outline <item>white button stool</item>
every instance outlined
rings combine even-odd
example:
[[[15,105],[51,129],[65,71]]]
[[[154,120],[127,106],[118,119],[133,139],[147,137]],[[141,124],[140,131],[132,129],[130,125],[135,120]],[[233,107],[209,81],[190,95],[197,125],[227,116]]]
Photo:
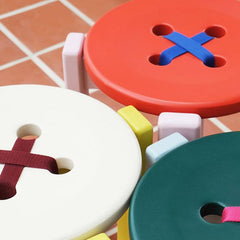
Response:
[[[0,150],[11,150],[16,138],[26,135],[39,135],[33,146],[31,153],[45,155],[55,158],[59,168],[67,168],[71,171],[64,174],[53,174],[46,170],[26,167],[24,168],[16,186],[17,194],[11,198],[4,200],[0,200],[0,239],[7,240],[19,239],[24,240],[51,240],[86,239],[108,229],[121,215],[128,208],[129,199],[141,173],[141,152],[136,137],[126,122],[116,113],[104,104],[85,95],[72,91],[53,87],[28,85],[0,87]],[[1,170],[5,165],[0,164]]]

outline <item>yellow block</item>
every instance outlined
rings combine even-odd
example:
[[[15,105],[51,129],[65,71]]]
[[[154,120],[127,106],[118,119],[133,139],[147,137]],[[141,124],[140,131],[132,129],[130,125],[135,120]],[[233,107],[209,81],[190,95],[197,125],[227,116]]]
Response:
[[[118,228],[117,235],[117,240],[130,240],[129,231],[129,226],[128,222],[129,223],[128,219],[129,215],[129,208],[124,214],[118,221],[117,224]]]
[[[151,144],[152,144],[153,134],[153,127],[151,123],[135,108],[132,106],[128,106],[119,110],[118,113],[123,119],[127,122],[134,132],[138,140],[141,149],[142,155],[142,175],[145,171],[145,151],[147,147]]]
[[[149,121],[135,108],[132,106],[128,106],[119,110],[118,113],[129,125],[134,132],[138,140],[141,149],[142,157],[142,174],[144,173],[146,168],[145,151],[148,146],[152,144],[153,134],[153,127]],[[128,210],[127,210],[117,223],[118,227],[117,239],[120,240],[130,240],[128,222]]]
[[[99,234],[93,237],[88,239],[89,240],[110,240],[110,239],[106,234],[102,233],[100,234]]]

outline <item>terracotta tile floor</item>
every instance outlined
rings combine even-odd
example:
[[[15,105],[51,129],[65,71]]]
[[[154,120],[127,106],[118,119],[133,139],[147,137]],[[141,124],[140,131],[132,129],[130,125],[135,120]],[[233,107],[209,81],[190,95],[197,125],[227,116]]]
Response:
[[[90,26],[77,16],[60,2],[57,1],[32,10],[3,19],[2,23],[33,52],[46,48],[63,41],[69,31],[73,32],[78,31],[87,32]]]
[[[62,52],[63,48],[62,47],[57,49],[41,55],[38,57],[41,59],[61,78],[63,79],[63,74],[62,57]]]
[[[0,65],[2,65],[13,61],[27,56],[26,55],[5,35],[1,32],[0,33],[0,54],[1,56],[0,61]]]
[[[61,56],[62,48],[66,37],[69,32],[82,32],[86,33],[94,22],[109,10],[129,0],[46,0],[42,1],[38,0],[20,0],[14,1],[4,0],[0,0],[0,85],[21,84],[36,84],[53,85],[62,87],[64,86]],[[204,135],[208,135],[225,131],[236,130],[240,129],[240,113],[216,119],[205,120],[205,126]],[[116,110],[123,106],[111,99],[101,92],[95,92],[92,96],[107,104]],[[150,120],[155,127],[157,123],[157,117],[150,114],[143,114]],[[111,237],[116,240],[116,233]],[[158,138],[155,132],[154,141]]]
[[[35,3],[39,2],[39,0],[22,0],[14,1],[4,0],[0,0],[0,14],[3,14],[17,9],[22,8]]]
[[[69,1],[82,11],[85,14],[94,20],[96,20],[100,18],[103,14],[123,3],[129,1],[127,0],[85,0],[80,0],[82,1],[76,0],[69,0]],[[92,7],[94,6],[99,6],[97,7]]]
[[[13,67],[5,69],[0,72],[0,84],[1,86],[5,85],[22,84],[32,84],[32,83],[36,84],[40,84],[56,86],[58,85],[54,82],[30,60],[26,60],[28,61],[13,66]]]

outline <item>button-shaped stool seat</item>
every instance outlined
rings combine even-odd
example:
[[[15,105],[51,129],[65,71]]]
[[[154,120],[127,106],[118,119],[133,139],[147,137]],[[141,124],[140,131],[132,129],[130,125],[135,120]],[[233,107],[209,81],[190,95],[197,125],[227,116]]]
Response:
[[[240,152],[239,148],[240,136],[240,132],[233,132],[231,133],[219,134],[206,137],[196,140],[179,147],[166,155],[151,167],[141,179],[133,195],[129,211],[131,240],[174,240],[178,239],[191,240],[210,240],[214,239],[225,240],[225,239],[238,240],[240,233],[240,223],[225,222],[221,224],[211,223],[205,219],[211,215],[222,215],[223,209],[229,209],[225,207],[240,207],[240,176],[239,172],[240,166]],[[236,214],[240,213],[234,210]]]
[[[162,0],[132,0],[114,9],[98,20],[88,33],[84,46],[84,59],[86,68],[90,77],[101,90],[114,99],[126,105],[132,105],[141,111],[157,114],[164,112],[174,112],[197,113],[203,118],[221,116],[239,111],[240,104],[239,81],[240,70],[238,57],[240,53],[239,47],[240,37],[239,33],[240,21],[240,2],[233,0],[192,1],[188,0],[181,1],[177,0],[166,1]]]
[[[53,87],[28,85],[14,86],[0,87],[0,110],[1,114],[0,125],[0,166],[2,170],[0,177],[0,186],[11,185],[12,177],[19,169],[23,168],[16,185],[16,194],[0,201],[0,210],[1,214],[0,221],[1,228],[0,239],[9,240],[17,239],[32,240],[47,240],[74,239],[83,240],[105,231],[127,210],[129,199],[141,173],[141,151],[136,137],[126,122],[114,111],[102,103],[85,95],[69,90]],[[42,167],[46,161],[52,164],[57,164],[57,170],[51,171]],[[39,136],[29,147],[28,140],[22,140],[29,135]],[[3,194],[0,187],[0,198]],[[66,173],[61,174],[64,168]]]

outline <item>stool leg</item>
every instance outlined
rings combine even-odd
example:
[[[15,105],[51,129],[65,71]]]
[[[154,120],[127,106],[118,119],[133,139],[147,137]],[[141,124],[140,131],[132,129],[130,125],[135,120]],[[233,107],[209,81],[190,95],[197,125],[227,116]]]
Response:
[[[152,144],[153,134],[153,127],[149,121],[135,108],[132,106],[128,106],[119,110],[118,113],[129,125],[135,134],[138,140],[141,149],[142,157],[142,174],[144,173],[146,168],[145,153],[146,148],[151,144]],[[118,230],[117,239],[120,240],[130,240],[128,222],[128,209],[118,222]]]
[[[122,217],[118,220],[117,224],[118,228],[117,235],[117,240],[130,240],[129,231],[129,219],[128,221],[129,213],[129,209],[127,209],[127,210]]]
[[[63,50],[62,55],[64,78],[67,88],[73,90],[86,94],[89,94],[89,89],[92,88],[97,88],[95,84],[92,82],[87,73],[84,65],[83,56],[83,49],[85,36],[81,33],[69,33],[66,39]]]
[[[177,148],[188,142],[188,141],[185,137],[180,134],[176,132],[148,146],[146,150],[146,167],[147,169],[152,166],[152,165],[158,161],[168,153]]]
[[[159,139],[161,139],[170,135],[176,132],[180,133],[182,135],[190,141],[200,138],[202,135],[202,122],[203,122],[201,118],[198,114],[188,113],[180,113],[164,112],[159,115],[158,123],[158,127]]]
[[[110,239],[106,234],[102,233],[100,234],[99,234],[95,236],[88,239],[86,240],[110,240]]]

